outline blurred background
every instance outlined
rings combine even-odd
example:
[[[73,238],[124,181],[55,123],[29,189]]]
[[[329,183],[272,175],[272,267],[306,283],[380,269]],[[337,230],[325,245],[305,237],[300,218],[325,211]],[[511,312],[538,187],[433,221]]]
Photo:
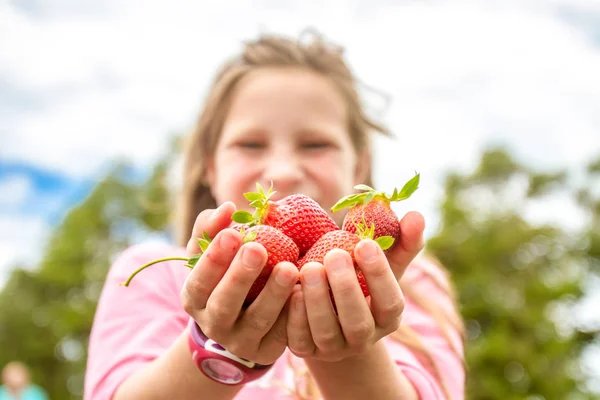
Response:
[[[468,330],[468,399],[600,399],[600,0],[372,1],[300,1],[246,0],[234,1],[0,0],[0,367],[15,359],[28,364],[32,379],[55,399],[81,399],[88,336],[98,296],[111,260],[128,245],[139,241],[170,241],[170,196],[179,186],[178,138],[189,131],[203,102],[205,90],[219,64],[262,31],[296,36],[311,26],[345,49],[347,58],[362,83],[360,92],[369,111],[392,129],[396,139],[376,139],[376,187],[390,191],[410,178],[415,170],[421,173],[421,188],[408,200],[394,206],[399,214],[415,208],[426,216],[427,250],[439,257],[452,273]]]

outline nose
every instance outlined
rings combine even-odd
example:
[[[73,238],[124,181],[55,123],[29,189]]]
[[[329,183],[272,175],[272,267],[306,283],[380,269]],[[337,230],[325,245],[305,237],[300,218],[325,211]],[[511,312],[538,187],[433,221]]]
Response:
[[[269,156],[264,165],[263,178],[268,188],[272,181],[274,190],[278,192],[277,195],[284,195],[296,193],[300,186],[304,176],[300,161],[296,155],[291,152],[284,152],[286,153],[273,154]]]

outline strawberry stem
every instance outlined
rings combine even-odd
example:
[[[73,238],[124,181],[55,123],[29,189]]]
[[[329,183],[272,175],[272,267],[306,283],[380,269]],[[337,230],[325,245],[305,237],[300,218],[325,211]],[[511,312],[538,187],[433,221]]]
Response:
[[[419,173],[415,172],[415,176],[405,183],[400,192],[396,187],[390,197],[384,191],[377,191],[369,186],[362,184],[356,185],[354,189],[363,191],[360,193],[354,193],[341,198],[331,209],[332,212],[336,212],[345,208],[353,207],[361,204],[366,205],[375,199],[381,199],[387,202],[395,202],[408,199],[418,188],[420,177]]]
[[[167,257],[165,258],[157,259],[149,262],[145,264],[140,267],[130,275],[126,282],[120,283],[121,286],[127,287],[135,276],[143,270],[152,265],[158,263],[168,261],[184,261],[188,262],[190,258],[184,257]],[[194,267],[186,264],[187,267],[191,269]]]

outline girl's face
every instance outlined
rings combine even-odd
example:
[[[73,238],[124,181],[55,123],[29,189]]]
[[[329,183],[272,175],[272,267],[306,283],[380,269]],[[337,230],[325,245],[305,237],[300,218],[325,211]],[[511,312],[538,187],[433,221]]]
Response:
[[[353,186],[366,178],[366,165],[358,159],[347,129],[347,109],[343,98],[327,78],[310,71],[295,69],[262,68],[249,74],[238,83],[214,155],[209,163],[207,177],[218,205],[228,200],[234,202],[239,209],[249,210],[248,201],[243,197],[243,193],[256,190],[256,181],[268,190],[272,181],[276,193],[272,199],[277,200],[291,194],[300,193],[310,196],[328,211],[340,198],[352,192]]]

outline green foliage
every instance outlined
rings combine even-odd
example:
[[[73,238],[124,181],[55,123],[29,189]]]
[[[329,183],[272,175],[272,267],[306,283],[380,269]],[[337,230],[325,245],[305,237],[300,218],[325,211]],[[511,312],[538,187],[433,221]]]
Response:
[[[590,275],[589,265],[599,260],[596,251],[598,224],[591,224],[589,230],[575,235],[556,226],[532,224],[524,215],[528,209],[540,204],[539,200],[554,193],[552,189],[564,189],[567,182],[565,171],[539,174],[516,162],[504,149],[492,149],[482,155],[479,167],[470,175],[450,174],[445,181],[445,197],[441,204],[441,225],[438,234],[428,242],[427,250],[437,256],[451,273],[460,298],[461,310],[467,326],[468,399],[522,399],[532,394],[547,399],[592,398],[585,394],[584,375],[579,362],[582,351],[596,336],[564,320],[573,314],[568,310],[582,297],[584,284]],[[587,252],[581,250],[581,241],[592,240]],[[586,191],[586,198],[593,196]]]
[[[579,359],[583,348],[595,338],[595,333],[566,323],[570,308],[583,294],[583,284],[592,271],[600,272],[600,194],[592,189],[600,174],[600,159],[586,167],[590,182],[580,188],[569,188],[569,176],[564,170],[536,172],[516,162],[505,149],[493,149],[483,155],[480,164],[471,175],[448,174],[445,183],[446,196],[440,204],[441,223],[438,234],[428,242],[428,250],[436,255],[453,274],[468,332],[467,354],[469,367],[468,399],[522,399],[535,394],[547,399],[586,399]],[[172,162],[171,152],[144,182],[138,183],[125,179],[126,165],[118,166],[100,182],[83,202],[69,211],[43,249],[32,243],[32,251],[43,251],[43,259],[36,268],[15,268],[0,297],[0,365],[15,358],[31,365],[34,380],[49,391],[53,399],[81,398],[87,342],[99,294],[112,257],[128,245],[140,230],[163,232],[168,228],[170,215],[168,170]],[[589,224],[580,232],[569,232],[558,226],[534,224],[523,216],[524,210],[538,204],[557,190],[569,191],[589,216]]]
[[[70,210],[51,237],[45,249],[31,243],[31,251],[45,252],[40,265],[33,271],[15,268],[0,296],[0,366],[11,360],[22,360],[30,366],[34,381],[46,389],[53,399],[78,398],[82,395],[87,343],[98,298],[107,272],[113,256],[130,244],[134,232],[140,231],[163,230],[168,220],[166,212],[145,209],[142,199],[149,198],[154,202],[167,200],[166,188],[160,183],[165,173],[165,165],[161,163],[148,180],[140,185],[123,178],[128,170],[127,165],[119,165],[100,182],[82,203]]]

